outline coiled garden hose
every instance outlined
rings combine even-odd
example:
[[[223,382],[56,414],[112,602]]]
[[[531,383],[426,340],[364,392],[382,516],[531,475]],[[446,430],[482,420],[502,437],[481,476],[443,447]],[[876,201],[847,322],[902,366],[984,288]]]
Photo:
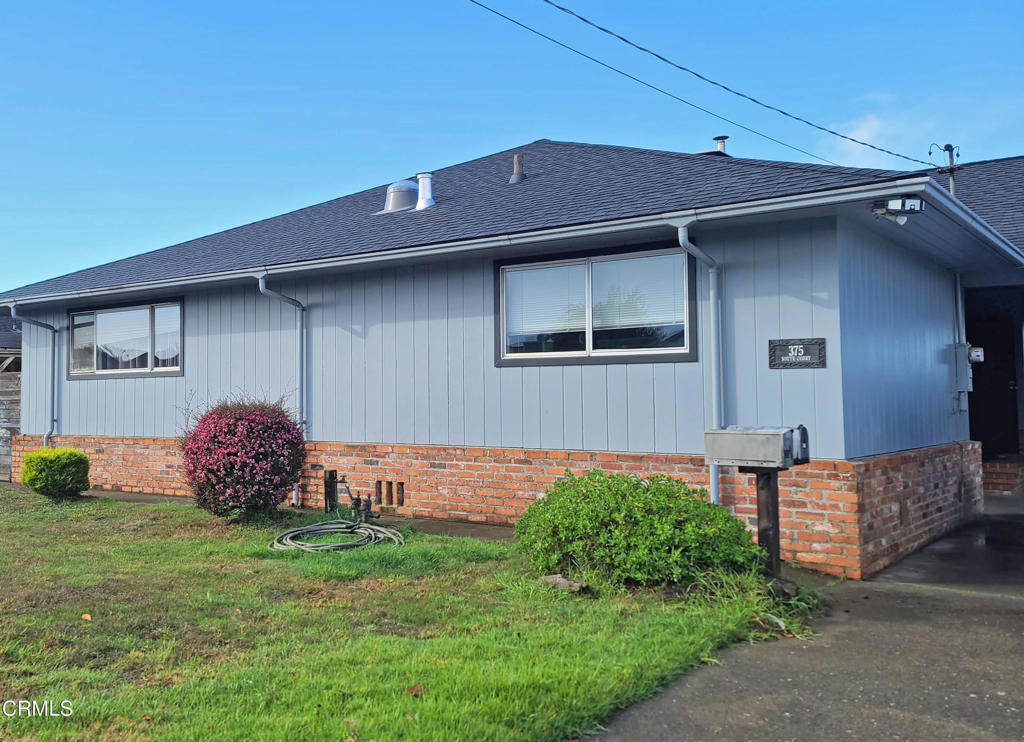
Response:
[[[404,539],[400,532],[392,528],[368,524],[363,521],[350,521],[339,518],[333,520],[325,521],[288,530],[280,534],[268,547],[273,550],[289,550],[296,549],[311,552],[354,549],[389,541],[399,546],[404,546]],[[311,542],[304,539],[332,535],[350,535],[358,537],[352,540],[344,541]]]

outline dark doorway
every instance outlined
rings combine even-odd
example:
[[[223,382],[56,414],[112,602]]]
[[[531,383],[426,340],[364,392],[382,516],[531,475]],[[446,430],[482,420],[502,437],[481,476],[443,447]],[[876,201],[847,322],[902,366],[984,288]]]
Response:
[[[1017,386],[1015,356],[1014,318],[1008,316],[966,317],[966,336],[971,346],[984,348],[985,361],[972,365],[973,389],[969,396],[970,439],[981,441],[984,458],[992,458],[1001,454],[1018,454]]]

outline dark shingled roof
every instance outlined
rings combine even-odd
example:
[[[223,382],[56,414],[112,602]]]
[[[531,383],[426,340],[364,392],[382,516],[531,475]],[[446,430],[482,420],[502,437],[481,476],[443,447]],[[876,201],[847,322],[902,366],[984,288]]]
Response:
[[[1024,249],[1024,156],[1011,157],[963,164],[954,173],[956,197],[1016,246]],[[932,177],[948,190],[949,184],[949,173],[932,172]]]
[[[542,140],[433,172],[436,205],[427,210],[382,214],[386,185],[180,244],[16,289],[0,295],[0,301],[79,290],[98,289],[146,281],[184,278],[207,273],[245,269],[388,250],[733,203],[847,187],[906,177],[908,172],[767,161]],[[526,181],[509,186],[513,152],[525,155]]]
[[[15,321],[9,316],[0,315],[0,348],[6,349],[21,348],[22,340],[22,335],[20,327],[20,322]]]

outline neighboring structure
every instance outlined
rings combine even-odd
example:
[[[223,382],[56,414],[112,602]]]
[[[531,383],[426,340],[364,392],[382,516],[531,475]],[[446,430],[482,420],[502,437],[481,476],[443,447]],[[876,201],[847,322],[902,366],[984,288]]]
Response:
[[[319,501],[323,467],[337,468],[364,492],[383,480],[403,483],[407,511],[424,515],[508,523],[568,468],[670,473],[712,488],[739,517],[755,518],[752,476],[703,465],[703,432],[717,425],[807,425],[813,462],[781,477],[784,557],[853,578],[869,574],[978,514],[981,503],[981,447],[970,441],[969,372],[960,281],[1000,281],[1023,273],[1024,260],[1012,218],[997,231],[928,173],[906,173],[542,141],[358,194],[146,254],[0,294],[26,322],[23,434],[15,440],[15,463],[52,431],[53,442],[87,450],[98,486],[186,494],[176,444],[184,412],[241,391],[290,400],[305,422],[310,454],[301,497]],[[57,358],[54,390],[50,389],[50,326],[55,330]],[[513,154],[523,155],[521,173],[514,176]]]
[[[22,336],[20,323],[7,316],[0,315],[0,373],[17,373],[21,371],[21,348]]]
[[[984,490],[991,494],[1024,494],[1024,394],[1019,393],[1024,387],[1024,271],[964,275],[967,340],[985,350],[985,362],[974,365],[974,391],[971,396],[971,438],[982,443],[984,451]],[[1024,156],[965,164],[954,172],[956,196],[972,206],[976,213],[1017,245],[1024,245]],[[948,189],[949,175],[937,174],[936,179]]]
[[[0,316],[0,481],[9,481],[11,477],[11,447],[12,437],[18,433],[20,422],[20,382],[21,360],[21,325],[7,316]]]

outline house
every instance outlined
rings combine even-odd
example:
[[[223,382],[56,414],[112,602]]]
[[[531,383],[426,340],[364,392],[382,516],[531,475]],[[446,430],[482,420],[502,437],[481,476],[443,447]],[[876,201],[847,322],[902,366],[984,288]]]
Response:
[[[78,447],[91,455],[93,482],[102,487],[186,495],[176,443],[184,413],[241,391],[288,400],[303,420],[310,455],[298,498],[319,502],[325,466],[347,474],[355,490],[402,485],[406,513],[508,523],[568,468],[668,473],[705,487],[740,518],[756,519],[752,475],[704,464],[703,432],[719,426],[807,425],[813,461],[781,476],[783,557],[851,578],[870,574],[978,514],[981,505],[982,447],[993,410],[975,414],[978,379],[993,357],[1020,352],[1020,302],[1013,336],[985,346],[985,363],[969,364],[970,310],[999,286],[1024,284],[1024,224],[1018,207],[1022,159],[968,165],[954,173],[956,197],[943,174],[838,167],[539,140],[530,144],[192,241],[9,291],[0,298],[25,323],[22,434],[15,439],[14,461],[45,442]]]
[[[20,406],[21,335],[20,324],[8,316],[0,316],[0,481],[10,481],[11,467],[11,438],[18,433],[20,418]]]

